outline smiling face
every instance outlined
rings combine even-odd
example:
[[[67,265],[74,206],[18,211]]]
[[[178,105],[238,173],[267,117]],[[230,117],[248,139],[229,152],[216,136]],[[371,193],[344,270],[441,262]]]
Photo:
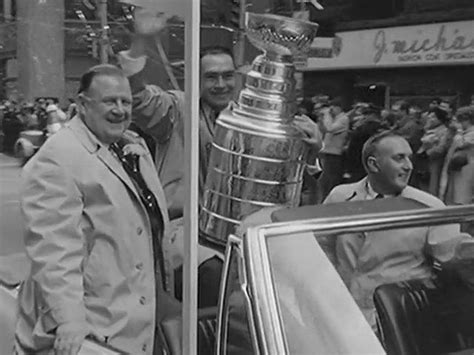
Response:
[[[403,137],[390,136],[382,139],[377,143],[376,150],[372,157],[368,158],[367,163],[371,184],[377,192],[386,195],[397,195],[407,186],[410,178],[413,167],[411,159],[412,157],[412,150],[407,142]]]
[[[223,53],[211,54],[204,55],[201,59],[201,68],[200,91],[201,99],[215,110],[219,111],[225,108],[233,98],[235,86],[235,69],[232,57],[230,55]]]
[[[94,77],[88,90],[80,95],[80,108],[82,118],[87,126],[97,137],[103,144],[110,144],[119,140],[128,128],[131,122],[132,100],[132,96],[129,83],[126,78],[115,75],[99,75]]]

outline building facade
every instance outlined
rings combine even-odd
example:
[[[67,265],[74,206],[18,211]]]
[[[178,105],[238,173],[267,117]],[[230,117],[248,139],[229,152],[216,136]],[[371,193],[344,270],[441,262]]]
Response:
[[[406,99],[413,103],[424,107],[433,97],[440,97],[450,101],[456,106],[467,104],[474,90],[474,2],[469,0],[360,0],[356,1],[342,0],[327,0],[323,11],[312,12],[311,20],[320,23],[325,29],[322,33],[331,37],[315,39],[304,75],[305,97],[319,94],[342,95],[348,105],[356,101],[370,101],[382,106],[389,107],[395,100]]]

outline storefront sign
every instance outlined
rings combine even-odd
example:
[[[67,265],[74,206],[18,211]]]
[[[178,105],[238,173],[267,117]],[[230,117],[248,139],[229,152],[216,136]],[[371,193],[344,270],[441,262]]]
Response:
[[[307,70],[320,70],[354,68],[392,67],[407,66],[474,64],[474,21],[455,22],[424,25],[386,28],[380,29],[344,32],[338,33],[336,37],[339,48],[332,50],[332,57],[327,59],[317,58],[309,58]],[[316,41],[313,44],[313,48],[320,48]]]

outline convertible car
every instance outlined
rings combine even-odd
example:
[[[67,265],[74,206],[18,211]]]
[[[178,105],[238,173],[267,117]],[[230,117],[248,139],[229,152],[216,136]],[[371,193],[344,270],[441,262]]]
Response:
[[[287,209],[272,208],[250,217],[236,234],[229,236],[225,252],[225,261],[218,309],[199,309],[198,344],[197,354],[417,354],[474,354],[474,292],[452,273],[435,266],[437,271],[432,277],[382,285],[375,290],[374,299],[378,322],[376,331],[369,324],[355,302],[333,263],[333,256],[329,254],[330,247],[337,236],[347,233],[363,233],[378,231],[377,235],[384,238],[392,229],[419,228],[457,224],[468,230],[474,219],[474,205],[431,209],[410,200],[396,198]],[[168,347],[166,354],[181,354],[181,317],[177,315],[166,320],[159,325]],[[11,341],[14,315],[13,307],[5,308],[6,303],[2,300],[2,323],[0,330],[5,342]],[[104,348],[89,341],[82,354],[120,354],[120,349]],[[14,303],[11,293],[3,292],[2,297],[10,297],[10,305]],[[0,347],[5,350],[9,345],[4,343]]]

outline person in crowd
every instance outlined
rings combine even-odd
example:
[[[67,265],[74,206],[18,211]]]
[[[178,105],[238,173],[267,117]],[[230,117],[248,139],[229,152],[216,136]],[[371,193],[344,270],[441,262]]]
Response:
[[[23,120],[25,128],[29,130],[37,130],[39,127],[39,122],[37,114],[35,113],[34,106],[32,103],[28,102],[24,104],[22,111]]]
[[[170,217],[173,221],[173,231],[170,237],[172,241],[168,244],[172,250],[172,268],[178,268],[182,264],[183,252],[183,207],[185,198],[184,173],[184,120],[189,118],[184,117],[184,93],[180,91],[166,91],[156,86],[147,85],[142,70],[146,63],[146,42],[149,37],[158,34],[166,26],[167,16],[157,15],[144,8],[137,7],[134,11],[134,23],[135,33],[128,51],[121,52],[119,58],[121,66],[130,78],[131,85],[134,96],[134,123],[147,134],[154,138],[156,144],[155,163],[165,191]],[[234,60],[231,51],[224,47],[216,46],[202,49],[200,57],[200,81],[199,150],[199,186],[201,195],[205,182],[210,152],[215,131],[216,120],[221,111],[228,107],[235,95],[236,77]],[[217,302],[219,288],[220,272],[222,261],[215,251],[200,246],[199,253],[199,307],[215,306]],[[314,151],[319,151],[320,143],[314,135],[316,124],[304,115],[295,121],[308,135],[307,143],[315,147]],[[177,286],[179,291],[179,281]]]
[[[371,105],[370,103],[362,102],[358,102],[354,104],[352,109],[348,112],[346,114],[348,117],[350,121],[350,129],[351,131],[358,120],[364,117],[364,113],[369,106]]]
[[[88,70],[81,78],[78,99],[78,115],[71,120],[69,125],[52,136],[24,168],[21,192],[21,203],[26,226],[25,239],[26,250],[31,262],[31,269],[18,294],[19,316],[16,328],[16,354],[77,354],[84,340],[89,335],[131,354],[150,354],[161,353],[161,346],[154,328],[161,316],[172,310],[172,300],[163,290],[163,255],[160,242],[167,231],[169,222],[165,197],[150,154],[141,138],[127,130],[131,120],[132,96],[128,79],[119,68],[111,65],[98,65]]]
[[[381,117],[382,125],[388,129],[386,130],[395,130],[399,121],[402,119],[402,115],[398,112],[397,112],[390,110],[382,110],[381,115]]]
[[[318,200],[318,179],[322,172],[318,157],[316,160],[311,168],[304,169],[303,177],[303,181],[300,201],[300,205],[308,205],[316,203]],[[306,115],[310,117],[312,121],[316,123],[314,127],[314,135],[321,143],[323,140],[323,135],[321,131],[320,124],[321,110],[323,110],[324,104],[323,102],[319,102],[315,103],[311,100],[305,100],[301,103],[305,106],[305,110],[298,112],[302,115]]]
[[[474,202],[474,107],[469,106],[459,108],[456,114],[456,119],[459,124],[461,129],[454,137],[445,159],[440,185],[440,195],[447,204],[468,204]]]
[[[349,132],[349,119],[343,110],[343,105],[342,98],[338,97],[331,100],[329,104],[329,110],[326,110],[322,120],[323,146],[319,154],[323,171],[318,182],[320,191],[319,195],[321,199],[324,199],[332,188],[342,182],[344,171],[343,160]]]
[[[441,98],[437,97],[434,97],[429,104],[429,106],[428,111],[439,107],[442,101]]]
[[[314,107],[314,103],[311,99],[307,98],[302,98],[298,103],[297,114],[300,115],[304,115],[309,117],[313,119],[313,121],[317,121],[316,120],[313,116]]]
[[[422,144],[417,153],[422,155],[420,159],[426,157],[428,161],[429,177],[429,186],[428,191],[433,195],[439,197],[439,185],[441,172],[447,152],[452,140],[451,130],[448,128],[450,121],[446,112],[435,106],[434,108],[430,109],[425,127],[425,132],[421,140]]]
[[[452,118],[454,110],[453,105],[449,100],[441,100],[440,105],[439,103],[439,108],[447,112],[449,118]]]
[[[384,128],[381,121],[380,113],[380,109],[371,104],[360,110],[361,117],[354,122],[353,128],[350,133],[349,142],[346,155],[346,159],[345,170],[348,175],[347,182],[353,182],[358,181],[364,177],[366,173],[361,161],[362,149],[365,142],[377,132]]]
[[[53,134],[58,132],[63,126],[63,123],[59,113],[59,109],[57,105],[55,104],[49,104],[46,109],[47,119],[47,125],[46,127],[49,134]]]
[[[337,236],[335,248],[336,266],[341,276],[370,324],[375,328],[375,310],[372,297],[375,289],[379,285],[411,279],[429,277],[433,276],[431,257],[442,263],[448,262],[453,255],[455,246],[460,243],[472,243],[470,236],[460,233],[458,225],[446,225],[442,226],[414,228],[342,234]],[[432,195],[407,185],[414,165],[411,163],[412,151],[406,139],[390,131],[384,131],[369,138],[363,147],[362,162],[368,175],[356,183],[339,185],[332,190],[324,202],[326,204],[347,201],[370,200],[381,198],[393,198],[398,196],[414,200],[429,207],[440,207],[445,206],[442,201]]]
[[[407,116],[409,113],[409,109],[410,105],[408,101],[404,100],[397,100],[397,101],[393,103],[392,108],[391,106],[392,111],[400,114],[403,116]]]
[[[68,107],[66,115],[66,121],[68,121],[74,117],[77,113],[77,104],[73,102],[68,106]]]
[[[424,125],[422,121],[420,110],[407,103],[401,104],[402,109],[399,111],[402,115],[400,120],[398,120],[393,130],[404,137],[408,142],[413,152],[417,152],[421,146],[421,138],[424,133]],[[419,158],[416,154],[412,160],[414,167],[411,177],[410,184],[419,188],[424,183],[423,179],[426,168],[425,166],[425,161],[418,159]],[[407,105],[407,109],[403,108]]]

